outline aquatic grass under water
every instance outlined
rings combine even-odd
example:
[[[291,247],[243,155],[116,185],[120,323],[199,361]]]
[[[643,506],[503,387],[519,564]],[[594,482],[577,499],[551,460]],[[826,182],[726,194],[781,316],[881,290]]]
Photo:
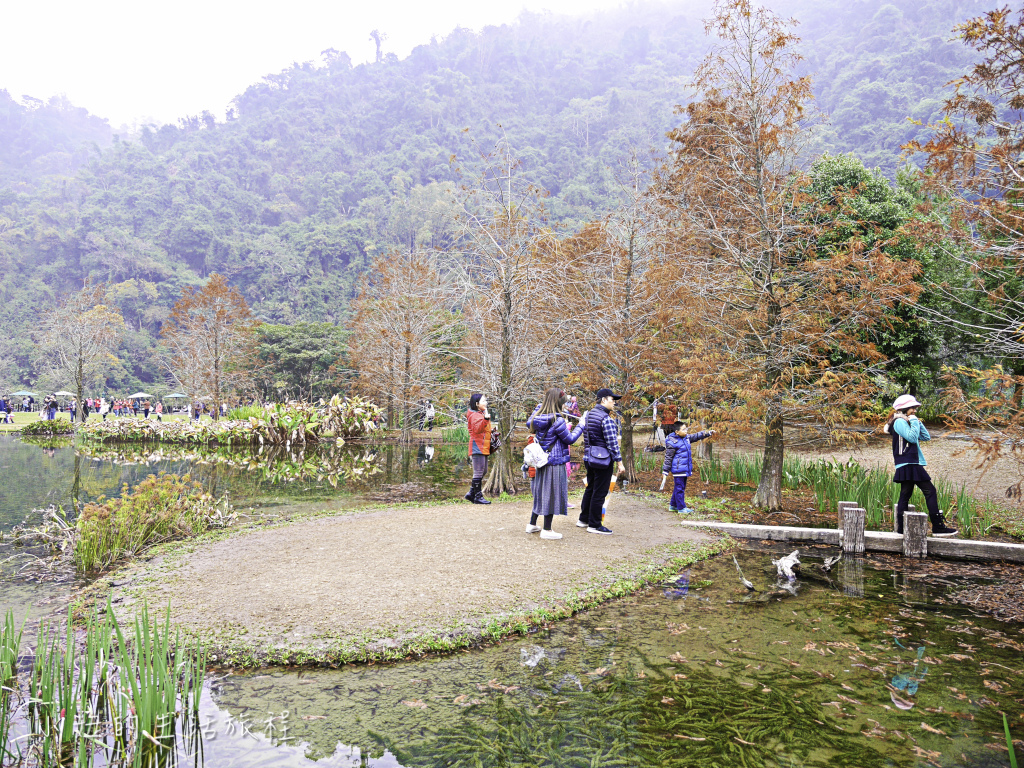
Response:
[[[838,768],[879,768],[892,764],[890,757],[863,741],[856,741],[836,725],[817,724],[819,679],[808,674],[799,683],[787,683],[788,694],[799,687],[799,699],[773,690],[776,682],[768,672],[753,678],[757,685],[742,685],[740,678],[751,676],[737,663],[730,676],[688,665],[686,675],[674,675],[672,667],[642,679],[623,670],[576,687],[571,677],[553,678],[537,691],[539,698],[531,707],[518,707],[501,697],[483,700],[455,725],[439,728],[426,741],[413,747],[379,735],[374,737],[405,766],[467,766],[515,768],[550,764],[568,768],[651,765],[669,768],[755,766],[762,768],[805,763],[810,756],[829,755],[829,764]]]
[[[125,636],[109,605],[87,618],[84,643],[78,643],[70,609],[64,626],[45,625],[41,627],[35,657],[27,680],[19,680],[17,673],[5,684],[0,730],[5,758],[19,765],[31,756],[38,766],[72,762],[81,768],[88,768],[102,755],[99,764],[121,766],[173,765],[175,740],[180,736],[188,740],[187,745],[198,746],[198,707],[206,666],[205,653],[198,641],[189,644],[170,629],[169,612],[163,623],[150,617],[145,605],[136,617],[132,634]],[[9,611],[3,635],[13,626],[13,615]],[[12,740],[11,731],[19,726],[24,733]]]

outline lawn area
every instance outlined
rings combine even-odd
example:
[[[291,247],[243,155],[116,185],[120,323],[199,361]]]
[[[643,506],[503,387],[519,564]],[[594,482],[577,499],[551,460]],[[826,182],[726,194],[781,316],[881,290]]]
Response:
[[[39,420],[39,412],[28,413],[18,412],[13,414],[14,424],[0,424],[0,433],[7,432],[17,431],[25,424]],[[179,420],[183,420],[187,419],[187,413],[177,413],[173,414],[163,413],[163,421]],[[93,412],[88,418],[88,422],[98,421],[102,421],[102,416]],[[109,419],[132,418],[143,419],[141,412],[138,416],[117,417],[112,415],[106,416]],[[58,412],[56,418],[67,420],[70,416],[65,412]],[[151,414],[149,419],[154,420],[155,416]],[[203,419],[208,420],[210,416],[204,416]]]

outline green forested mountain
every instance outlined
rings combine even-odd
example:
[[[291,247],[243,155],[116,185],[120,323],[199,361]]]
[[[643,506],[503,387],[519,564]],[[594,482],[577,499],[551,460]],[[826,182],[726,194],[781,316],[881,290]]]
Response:
[[[601,214],[615,198],[615,165],[631,151],[666,150],[665,132],[676,123],[673,107],[687,98],[687,79],[710,46],[701,22],[711,6],[704,1],[681,4],[640,4],[583,19],[527,14],[514,25],[453,33],[415,49],[405,60],[388,54],[375,64],[353,66],[346,54],[328,50],[318,63],[306,63],[265,78],[238,96],[225,123],[205,114],[120,139],[101,121],[60,101],[21,106],[0,91],[0,311],[0,381],[31,382],[38,374],[31,335],[36,320],[60,292],[78,288],[86,277],[111,283],[130,330],[109,385],[133,387],[162,379],[151,354],[159,328],[182,288],[216,271],[228,275],[265,321],[340,322],[368,257],[397,243],[444,242],[443,190],[504,132],[533,180],[550,191],[552,216],[568,227]],[[832,115],[815,149],[854,153],[893,176],[901,144],[924,130],[908,120],[935,119],[946,83],[967,69],[969,52],[951,38],[953,25],[985,8],[968,0],[776,0],[773,10],[795,17],[821,107]]]
[[[0,90],[0,187],[21,187],[34,181],[52,176],[70,176],[93,155],[110,144],[113,132],[105,120],[90,114],[83,108],[74,106],[63,97],[55,97],[46,102],[27,97],[24,105],[16,102],[6,90]]]

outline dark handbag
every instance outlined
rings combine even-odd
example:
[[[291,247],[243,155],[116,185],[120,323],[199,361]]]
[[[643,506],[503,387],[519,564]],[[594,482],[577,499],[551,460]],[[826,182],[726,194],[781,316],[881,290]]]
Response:
[[[499,432],[492,430],[490,436],[490,453],[494,453],[500,449],[502,445],[502,440]]]
[[[586,443],[584,451],[584,464],[604,467],[611,466],[611,455],[608,449],[604,446],[592,445],[592,439],[588,428],[584,432]]]
[[[607,448],[602,446],[590,446],[585,450],[584,457],[585,463],[597,466],[607,467],[611,465],[611,455]]]

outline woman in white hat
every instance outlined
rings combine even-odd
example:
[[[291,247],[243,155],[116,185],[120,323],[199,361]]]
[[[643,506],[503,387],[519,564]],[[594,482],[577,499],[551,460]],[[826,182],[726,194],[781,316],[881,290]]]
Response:
[[[916,415],[916,410],[921,405],[912,395],[901,395],[892,405],[894,412],[882,431],[891,435],[894,460],[896,469],[893,482],[899,484],[901,488],[896,510],[897,532],[903,534],[904,515],[916,485],[921,490],[924,497],[933,531],[932,535],[938,537],[949,537],[958,534],[957,529],[947,527],[938,505],[936,488],[925,468],[926,462],[919,443],[932,439],[925,426]]]

